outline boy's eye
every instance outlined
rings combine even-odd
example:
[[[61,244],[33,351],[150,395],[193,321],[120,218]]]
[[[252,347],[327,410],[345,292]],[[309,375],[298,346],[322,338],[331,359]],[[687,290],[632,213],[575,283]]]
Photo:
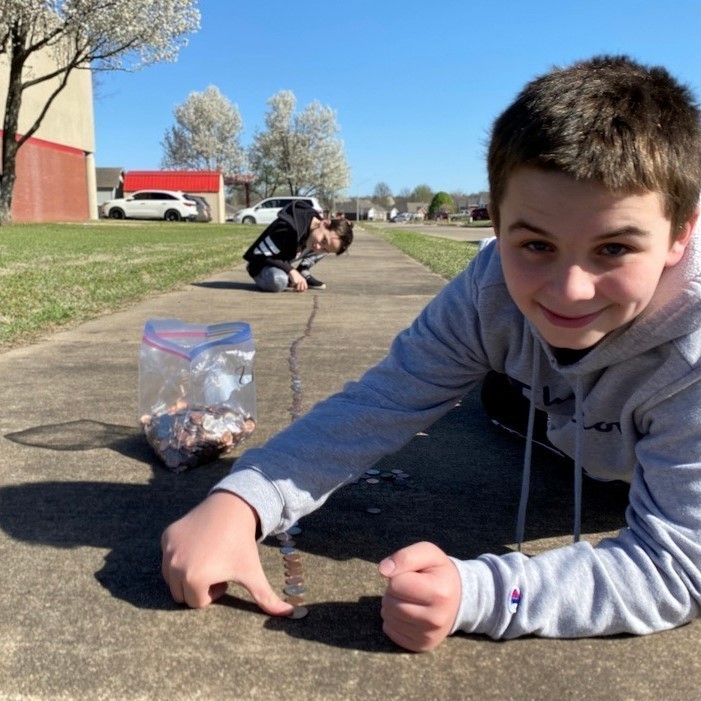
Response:
[[[542,240],[532,240],[524,243],[523,247],[530,251],[539,252],[545,252],[553,250],[550,244]]]
[[[620,243],[610,243],[603,246],[600,250],[604,255],[614,257],[619,257],[627,253],[631,250],[628,246]]]

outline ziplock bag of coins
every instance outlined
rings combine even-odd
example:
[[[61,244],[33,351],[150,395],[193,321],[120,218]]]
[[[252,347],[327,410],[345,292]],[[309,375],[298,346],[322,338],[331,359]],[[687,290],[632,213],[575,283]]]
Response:
[[[230,452],[254,431],[256,418],[256,392],[253,371],[255,348],[250,326],[243,322],[222,323],[211,326],[191,324],[175,319],[147,320],[141,342],[139,364],[139,420],[149,443],[169,470],[179,472],[204,464]]]

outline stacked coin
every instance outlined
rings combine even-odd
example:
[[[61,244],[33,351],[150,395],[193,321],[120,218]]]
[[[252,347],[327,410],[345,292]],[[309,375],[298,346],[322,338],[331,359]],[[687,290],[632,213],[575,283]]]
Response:
[[[295,607],[289,618],[302,618],[307,615],[308,611],[304,605],[305,601],[304,595],[306,591],[302,555],[297,549],[295,539],[303,530],[296,524],[283,533],[279,533],[276,537],[280,544],[280,550],[283,560],[285,583],[283,590],[285,601],[291,604]]]
[[[229,452],[254,431],[255,421],[249,416],[245,416],[227,406],[215,406],[189,405],[181,400],[163,413],[141,416],[141,423],[148,441],[167,468],[176,473],[211,461]]]

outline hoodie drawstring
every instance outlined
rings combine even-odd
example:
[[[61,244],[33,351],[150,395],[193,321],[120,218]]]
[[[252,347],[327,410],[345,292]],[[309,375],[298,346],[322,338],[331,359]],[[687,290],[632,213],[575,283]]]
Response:
[[[533,338],[533,361],[530,388],[531,392],[529,406],[526,441],[522,477],[521,490],[517,517],[516,540],[518,551],[520,552],[524,537],[527,505],[529,496],[531,465],[532,447],[535,418],[535,393],[539,382],[538,365],[539,349],[537,340]]]
[[[538,360],[540,348],[537,341],[534,337],[533,352],[533,362],[530,386],[531,390],[529,404],[528,418],[521,487],[517,519],[516,540],[518,551],[521,552],[525,534],[525,526],[527,506],[530,488],[533,437],[535,418],[535,396],[539,383]],[[575,387],[575,444],[574,467],[574,515],[573,536],[574,542],[579,542],[581,534],[582,476],[583,476],[582,457],[584,425],[582,402],[582,378],[578,376]]]
[[[576,422],[575,431],[574,481],[574,524],[573,528],[574,542],[579,542],[581,533],[582,478],[583,473],[582,462],[582,448],[584,429],[584,419],[582,405],[582,379],[579,375],[576,380],[575,391],[575,418]]]

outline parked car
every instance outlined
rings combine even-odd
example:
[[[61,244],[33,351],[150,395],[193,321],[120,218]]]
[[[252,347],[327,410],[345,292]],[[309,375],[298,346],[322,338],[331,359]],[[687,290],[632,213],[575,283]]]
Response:
[[[483,221],[490,220],[490,216],[487,207],[477,207],[472,210],[470,214],[472,221]]]
[[[413,217],[410,213],[403,213],[398,214],[390,220],[393,222],[398,223],[412,221]]]
[[[269,224],[275,220],[280,210],[295,200],[299,200],[307,202],[319,212],[319,216],[323,218],[323,210],[317,198],[312,197],[284,196],[282,197],[273,197],[262,200],[252,207],[243,209],[237,212],[234,217],[235,223],[254,224]]]
[[[197,203],[179,191],[153,190],[140,190],[128,197],[105,201],[102,205],[101,212],[102,216],[114,219],[132,218],[137,219],[163,219],[167,221],[196,220],[197,214]]]
[[[197,206],[197,214],[194,221],[203,222],[210,222],[212,219],[211,209],[210,205],[204,197],[187,193],[186,192],[185,197],[195,202]]]

